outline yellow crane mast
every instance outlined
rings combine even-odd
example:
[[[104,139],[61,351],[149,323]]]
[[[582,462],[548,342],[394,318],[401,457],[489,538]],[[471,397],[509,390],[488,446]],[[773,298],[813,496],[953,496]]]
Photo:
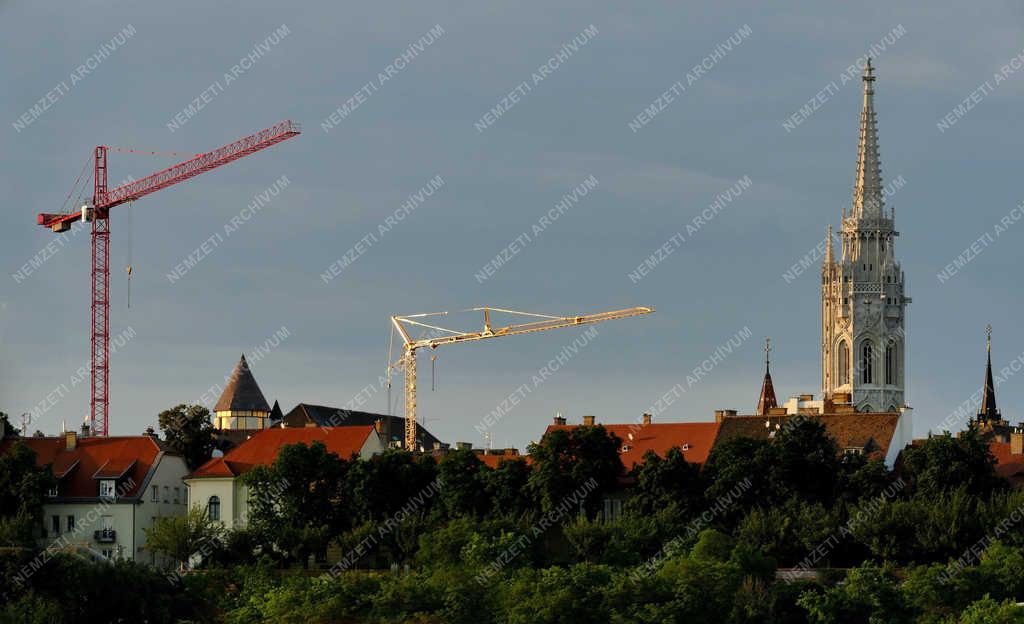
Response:
[[[425,322],[419,319],[447,315],[448,311],[391,317],[392,330],[389,348],[387,379],[389,388],[392,368],[402,368],[405,373],[405,449],[416,451],[417,394],[416,357],[417,350],[426,347],[433,349],[443,345],[545,331],[632,317],[655,312],[653,307],[637,307],[585,315],[561,316],[522,312],[492,307],[477,307],[466,311],[483,312],[483,330],[466,332],[445,328]],[[538,318],[540,320],[491,328],[491,312]],[[402,354],[393,362],[391,348],[396,331],[402,341]],[[424,338],[413,338],[410,333],[413,326],[429,330],[433,334]]]

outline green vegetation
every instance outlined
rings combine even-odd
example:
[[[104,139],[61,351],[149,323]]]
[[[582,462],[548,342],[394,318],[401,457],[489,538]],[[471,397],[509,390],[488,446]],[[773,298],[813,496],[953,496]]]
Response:
[[[1024,524],[1024,492],[1008,490],[995,475],[987,447],[973,436],[936,436],[908,451],[898,473],[889,472],[880,461],[840,455],[819,422],[808,418],[780,431],[771,442],[737,438],[718,446],[703,469],[687,463],[681,451],[646,457],[644,465],[624,475],[618,459],[620,442],[599,426],[557,432],[531,447],[532,465],[516,457],[491,468],[470,451],[456,450],[439,459],[392,450],[370,460],[335,457],[318,443],[283,448],[273,465],[251,471],[245,478],[251,497],[247,528],[221,535],[199,516],[163,522],[151,534],[154,546],[169,558],[202,562],[183,574],[167,576],[131,563],[93,564],[64,555],[49,559],[33,574],[32,550],[8,551],[0,561],[8,593],[0,603],[0,622],[134,621],[236,623],[591,623],[701,622],[712,623],[1024,623]],[[12,476],[0,482],[4,521],[26,513],[39,526],[39,498],[22,488],[45,488],[21,449],[1,459]],[[604,518],[604,499],[624,499],[623,487],[630,493],[620,515]]]

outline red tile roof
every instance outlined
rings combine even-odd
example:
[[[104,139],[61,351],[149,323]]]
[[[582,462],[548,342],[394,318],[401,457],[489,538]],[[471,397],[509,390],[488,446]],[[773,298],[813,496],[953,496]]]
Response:
[[[52,464],[52,471],[59,480],[58,493],[60,498],[98,498],[98,478],[123,478],[119,487],[130,482],[134,485],[118,494],[123,498],[136,497],[144,486],[147,476],[162,451],[157,440],[147,436],[128,436],[124,437],[100,437],[78,438],[75,450],[66,450],[64,437],[40,437],[18,438],[36,453],[38,465]],[[9,439],[0,443],[0,453],[5,452],[15,440]]]
[[[647,451],[651,450],[663,457],[670,448],[679,447],[688,462],[702,464],[706,461],[718,433],[719,422],[689,422],[685,423],[618,424],[601,424],[608,431],[616,435],[621,439],[620,458],[627,471],[637,464],[642,464],[642,458]],[[545,433],[561,429],[566,430],[574,428],[579,425],[549,425]]]
[[[856,413],[837,413],[807,416],[819,420],[824,424],[827,434],[835,440],[840,451],[849,448],[863,448],[868,457],[882,459],[886,457],[900,418],[899,413]],[[787,422],[795,417],[792,415],[740,415],[724,417],[716,444],[735,437],[746,437],[758,439],[771,439],[773,433],[780,427],[785,427]]]
[[[283,446],[301,443],[308,445],[315,441],[320,441],[326,446],[327,450],[346,460],[353,454],[358,454],[370,436],[375,434],[373,426],[271,428],[260,431],[231,450],[222,457],[213,458],[195,470],[188,478],[211,478],[222,477],[233,478],[252,470],[255,466],[272,464]]]
[[[495,469],[503,461],[512,461],[521,459],[525,459],[521,455],[490,454],[485,454],[479,453],[475,456],[490,468]]]
[[[991,442],[988,447],[996,460],[995,470],[998,475],[1008,480],[1015,485],[1024,483],[1024,455],[1012,455],[1009,443],[1001,442]]]

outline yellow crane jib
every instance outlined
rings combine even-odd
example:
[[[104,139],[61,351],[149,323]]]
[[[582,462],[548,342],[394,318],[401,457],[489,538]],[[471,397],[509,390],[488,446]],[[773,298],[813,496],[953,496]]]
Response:
[[[551,330],[626,318],[653,313],[654,307],[635,307],[585,315],[561,316],[533,313],[490,307],[476,307],[465,312],[483,312],[483,328],[478,331],[459,331],[442,327],[422,320],[432,317],[446,316],[449,312],[438,312],[390,317],[392,328],[389,345],[387,376],[389,388],[392,368],[402,368],[405,373],[405,449],[412,451],[417,451],[416,350],[426,347],[435,349],[442,345]],[[491,324],[491,313],[530,317],[541,320],[511,324],[495,328]],[[397,359],[392,360],[395,333],[402,340],[402,353]],[[429,331],[427,337],[414,339],[410,333],[414,327]]]

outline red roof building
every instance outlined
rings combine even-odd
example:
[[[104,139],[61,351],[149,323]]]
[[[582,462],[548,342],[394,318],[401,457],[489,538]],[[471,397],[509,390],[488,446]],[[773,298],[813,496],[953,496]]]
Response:
[[[643,456],[650,450],[663,457],[670,448],[679,447],[688,462],[702,464],[707,460],[717,436],[720,424],[715,422],[653,423],[646,413],[640,423],[624,424],[600,424],[609,432],[620,438],[622,442],[619,453],[624,469],[628,472],[635,466],[643,463]],[[558,430],[570,430],[580,425],[566,425],[563,418],[556,417],[556,422],[546,428],[545,434]],[[592,416],[585,416],[583,425],[592,425],[597,424]]]
[[[58,437],[7,438],[0,442],[0,453],[6,453],[14,444],[22,443],[35,453],[37,466],[49,466],[57,481],[57,487],[49,493],[44,504],[44,517],[41,546],[84,552],[94,557],[129,559],[160,565],[172,564],[145,550],[145,530],[150,529],[158,518],[185,514],[187,507],[187,489],[182,480],[188,470],[181,456],[166,449],[155,435],[96,437],[81,437],[74,431]]]
[[[313,426],[299,427],[270,428],[259,431],[220,457],[214,457],[185,478],[191,505],[205,509],[210,518],[221,522],[230,529],[247,525],[248,503],[248,491],[239,478],[257,466],[269,466],[274,462],[283,447],[300,443],[310,445],[315,442],[322,442],[328,450],[346,460],[355,455],[365,458],[384,452],[385,446],[382,433],[373,425],[360,426],[320,427]]]

